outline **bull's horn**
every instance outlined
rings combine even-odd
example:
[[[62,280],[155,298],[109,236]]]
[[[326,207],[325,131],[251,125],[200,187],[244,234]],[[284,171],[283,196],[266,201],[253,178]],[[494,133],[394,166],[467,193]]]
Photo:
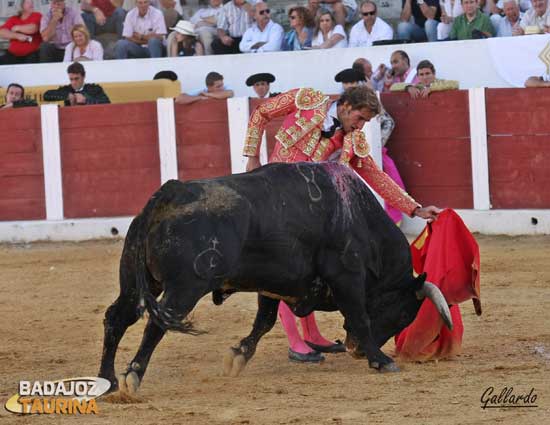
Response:
[[[450,331],[453,327],[450,311],[448,307],[447,303],[442,293],[438,287],[432,283],[428,282],[425,282],[420,290],[416,291],[417,298],[422,299],[426,297],[430,299],[435,306],[442,318],[445,324]]]

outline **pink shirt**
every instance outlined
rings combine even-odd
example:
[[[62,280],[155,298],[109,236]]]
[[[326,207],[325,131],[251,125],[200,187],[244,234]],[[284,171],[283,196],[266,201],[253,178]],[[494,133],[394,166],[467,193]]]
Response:
[[[384,81],[384,91],[389,91],[391,86],[396,83],[400,83],[407,82],[411,84],[412,85],[416,85],[419,81],[418,77],[415,72],[414,78],[409,78],[409,74],[410,74],[412,70],[410,67],[403,75],[399,76],[397,76],[397,75],[393,77],[390,84],[385,83]]]

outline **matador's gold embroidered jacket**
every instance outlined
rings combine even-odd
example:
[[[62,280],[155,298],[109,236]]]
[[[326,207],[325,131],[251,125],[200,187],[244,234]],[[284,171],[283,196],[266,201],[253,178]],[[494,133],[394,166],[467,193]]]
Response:
[[[370,155],[370,148],[362,131],[356,130],[345,135],[340,129],[330,138],[323,138],[321,132],[326,115],[331,103],[329,97],[314,89],[304,88],[289,91],[273,98],[259,106],[252,114],[248,126],[243,155],[248,156],[259,156],[261,141],[267,123],[275,117],[286,116],[281,127],[276,134],[276,144],[268,162],[315,162],[328,160],[332,153],[341,149],[339,162],[352,167],[386,202],[410,216],[419,205],[378,167]]]

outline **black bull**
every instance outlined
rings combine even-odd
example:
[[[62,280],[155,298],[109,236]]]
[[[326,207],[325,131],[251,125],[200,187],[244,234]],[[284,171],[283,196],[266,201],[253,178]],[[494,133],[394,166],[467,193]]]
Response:
[[[155,348],[167,330],[196,333],[186,318],[201,297],[211,292],[216,305],[232,292],[249,291],[258,293],[258,309],[251,333],[232,349],[224,362],[225,373],[236,376],[253,355],[260,338],[272,329],[276,321],[279,300],[285,300],[298,315],[303,316],[315,310],[340,311],[345,319],[344,327],[354,344],[354,355],[368,358],[371,367],[381,370],[397,370],[395,363],[379,349],[385,342],[412,322],[426,296],[436,304],[448,326],[452,326],[446,302],[437,288],[424,281],[424,277],[413,278],[409,246],[402,232],[393,224],[363,181],[349,168],[332,163],[314,164],[270,164],[253,172],[206,180],[182,182],[170,180],[156,192],[129,228],[120,263],[120,296],[106,311],[104,346],[99,376],[109,379],[115,388],[132,392],[137,390]],[[125,374],[115,378],[114,361],[119,342],[128,327],[136,322],[146,307],[149,315],[142,342]]]

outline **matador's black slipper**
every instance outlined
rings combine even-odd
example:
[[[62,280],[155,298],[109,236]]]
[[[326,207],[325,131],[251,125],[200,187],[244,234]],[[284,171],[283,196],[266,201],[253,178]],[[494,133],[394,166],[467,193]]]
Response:
[[[325,360],[324,356],[320,353],[315,351],[313,352],[304,354],[296,352],[289,348],[288,351],[288,357],[290,361],[306,363],[317,363],[321,362]]]
[[[341,353],[346,352],[346,348],[344,344],[340,340],[336,340],[335,343],[329,346],[323,346],[312,343],[308,341],[304,342],[310,347],[316,351],[324,353]]]

